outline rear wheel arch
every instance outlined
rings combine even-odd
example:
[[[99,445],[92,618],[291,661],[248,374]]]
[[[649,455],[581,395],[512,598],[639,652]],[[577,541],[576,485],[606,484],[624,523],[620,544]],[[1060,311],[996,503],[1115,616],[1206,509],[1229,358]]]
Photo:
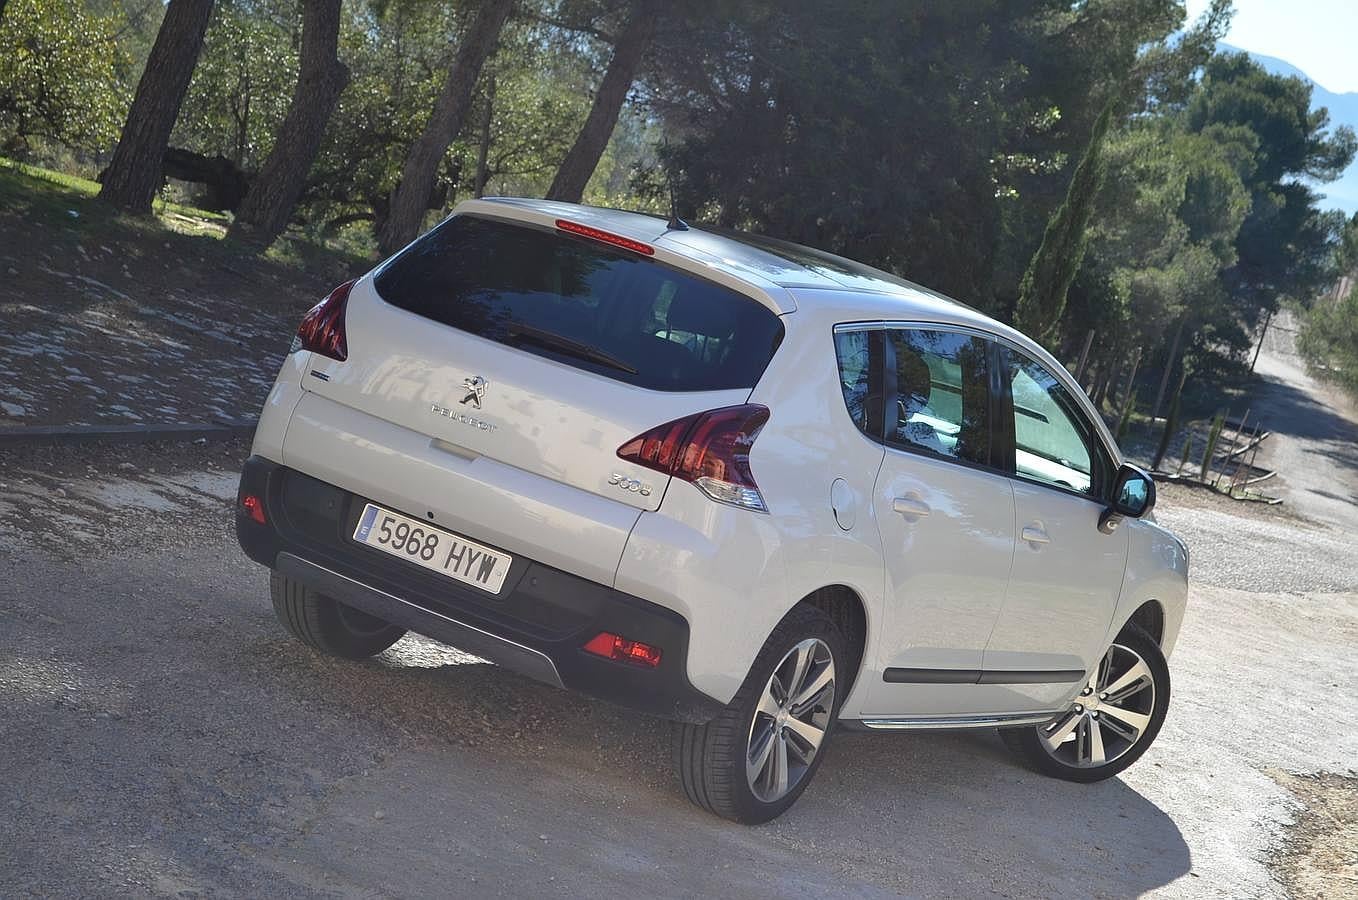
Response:
[[[850,658],[843,670],[848,674],[842,696],[847,697],[854,685],[861,668],[867,643],[868,620],[866,606],[858,593],[848,586],[837,584],[819,588],[800,600],[797,606],[810,606],[823,610],[835,623],[847,642]]]

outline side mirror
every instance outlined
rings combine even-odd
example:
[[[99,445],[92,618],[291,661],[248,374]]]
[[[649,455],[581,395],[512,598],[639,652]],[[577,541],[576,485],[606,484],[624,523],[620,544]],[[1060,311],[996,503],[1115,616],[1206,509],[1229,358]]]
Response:
[[[1111,505],[1114,511],[1121,515],[1139,519],[1152,509],[1156,501],[1156,492],[1154,481],[1145,471],[1134,465],[1124,464],[1119,469],[1115,481]]]
[[[1105,509],[1099,520],[1099,530],[1105,533],[1112,533],[1124,517],[1140,518],[1151,510],[1156,500],[1156,491],[1153,479],[1143,470],[1131,464],[1123,464],[1118,471],[1114,483],[1109,507]]]

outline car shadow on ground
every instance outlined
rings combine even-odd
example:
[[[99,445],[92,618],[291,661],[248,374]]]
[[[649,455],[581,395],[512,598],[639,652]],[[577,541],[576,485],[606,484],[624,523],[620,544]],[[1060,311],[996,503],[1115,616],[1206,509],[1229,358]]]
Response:
[[[871,734],[840,730],[814,783],[795,807],[775,823],[751,830],[693,810],[682,796],[671,767],[671,725],[591,698],[550,688],[491,665],[462,659],[439,665],[440,645],[409,637],[377,660],[349,669],[384,698],[384,715],[410,735],[416,747],[455,746],[458,768],[483,765],[488,782],[552,777],[571,783],[573,793],[631,797],[633,809],[645,810],[645,824],[610,837],[610,843],[661,841],[676,828],[703,833],[714,845],[705,852],[749,854],[749,840],[815,857],[851,861],[858,880],[880,886],[951,883],[965,894],[988,885],[1023,894],[1136,895],[1167,884],[1191,871],[1190,851],[1174,821],[1119,777],[1093,786],[1047,779],[1016,764],[992,730]],[[435,764],[422,774],[402,773],[402,789],[444,799],[451,812],[466,801]],[[572,825],[582,839],[608,815],[585,805]],[[1139,765],[1155,765],[1153,750]]]

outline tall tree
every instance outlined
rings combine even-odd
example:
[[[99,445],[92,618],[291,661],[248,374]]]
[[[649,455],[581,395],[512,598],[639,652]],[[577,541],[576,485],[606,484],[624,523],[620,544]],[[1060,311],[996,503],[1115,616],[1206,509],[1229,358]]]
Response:
[[[389,213],[378,234],[379,248],[386,254],[393,253],[416,236],[435,186],[438,164],[459,132],[471,104],[473,93],[483,65],[494,49],[514,4],[514,0],[487,0],[479,9],[461,43],[445,83],[422,133],[409,149],[399,182],[392,196]]]
[[[200,53],[213,6],[213,0],[171,0],[140,80],[119,141],[104,177],[98,199],[140,214],[149,214],[154,197],[162,181],[163,159],[169,138]]]
[[[1097,119],[1087,147],[1075,170],[1065,199],[1056,209],[1049,220],[1040,245],[1022,279],[1017,310],[1017,325],[1037,337],[1048,337],[1053,333],[1064,311],[1068,292],[1083,259],[1087,242],[1087,229],[1106,170],[1102,154],[1102,146],[1113,113],[1113,104],[1110,100]]]
[[[281,234],[305,186],[307,176],[320,148],[326,127],[349,77],[348,69],[337,58],[341,0],[304,0],[300,66],[297,85],[287,114],[277,134],[270,154],[246,195],[228,235],[265,247]]]
[[[1330,278],[1329,266],[1336,225],[1318,210],[1318,197],[1308,184],[1334,181],[1354,158],[1358,143],[1353,130],[1342,126],[1330,130],[1327,109],[1311,109],[1311,85],[1299,79],[1272,75],[1244,54],[1222,54],[1212,59],[1185,110],[1184,121],[1187,131],[1209,135],[1245,131],[1253,135],[1251,161],[1245,184],[1251,195],[1250,210],[1235,240],[1236,262],[1223,276],[1240,321],[1251,330],[1263,314],[1276,309],[1284,296],[1305,301]]]
[[[91,153],[104,152],[116,139],[126,114],[130,81],[125,75],[132,62],[120,36],[125,25],[120,13],[101,13],[89,8],[92,4],[55,0],[18,0],[0,21],[0,144],[7,152],[23,154],[29,147],[29,137],[40,137]]]
[[[612,57],[596,94],[589,114],[573,145],[561,165],[547,193],[547,199],[578,203],[605,149],[615,127],[623,102],[634,81],[643,56],[654,33],[656,16],[652,0],[632,0],[626,22],[616,40]]]

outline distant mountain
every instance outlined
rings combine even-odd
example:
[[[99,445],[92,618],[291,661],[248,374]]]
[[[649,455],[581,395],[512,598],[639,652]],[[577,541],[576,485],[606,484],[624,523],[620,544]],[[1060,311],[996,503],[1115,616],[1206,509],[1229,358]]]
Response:
[[[1334,93],[1317,84],[1300,68],[1284,60],[1256,53],[1249,52],[1249,56],[1266,70],[1277,75],[1298,77],[1313,84],[1312,107],[1326,107],[1329,113],[1330,126],[1347,125],[1358,131],[1358,92]],[[1358,211],[1358,161],[1351,164],[1340,179],[1332,183],[1320,185],[1312,184],[1313,188],[1324,195],[1322,207],[1342,208],[1349,216]],[[1239,49],[1224,43],[1218,45],[1221,50],[1233,52],[1243,52]]]

